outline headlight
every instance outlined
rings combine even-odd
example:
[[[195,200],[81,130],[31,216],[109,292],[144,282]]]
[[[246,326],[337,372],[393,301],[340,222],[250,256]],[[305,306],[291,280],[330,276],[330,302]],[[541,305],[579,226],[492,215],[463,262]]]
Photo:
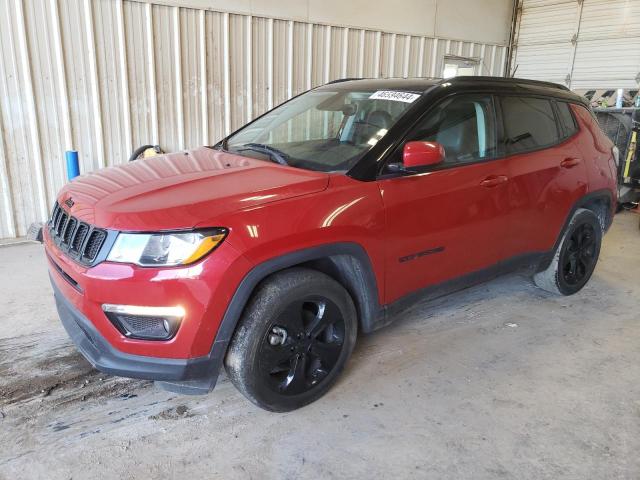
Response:
[[[117,238],[108,256],[107,261],[123,263],[132,263],[142,266],[168,266],[187,265],[195,262],[202,258],[218,246],[226,238],[227,230],[222,228],[188,232],[173,232],[149,234],[135,233],[120,233]]]

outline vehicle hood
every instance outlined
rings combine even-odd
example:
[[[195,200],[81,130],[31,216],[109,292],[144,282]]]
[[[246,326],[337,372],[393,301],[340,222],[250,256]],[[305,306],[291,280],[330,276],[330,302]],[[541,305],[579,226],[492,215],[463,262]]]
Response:
[[[64,187],[57,198],[60,204],[72,205],[71,214],[98,227],[132,231],[148,231],[190,228],[223,214],[324,190],[328,187],[329,174],[294,168],[202,147],[195,150],[169,154],[138,160],[125,165],[107,168],[78,177]]]

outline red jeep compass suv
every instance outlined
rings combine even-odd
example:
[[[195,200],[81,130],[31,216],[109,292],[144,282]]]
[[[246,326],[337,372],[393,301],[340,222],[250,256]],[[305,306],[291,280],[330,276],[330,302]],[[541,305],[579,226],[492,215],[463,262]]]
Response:
[[[137,161],[83,175],[62,188],[44,235],[54,294],[62,323],[82,354],[99,370],[117,375],[155,380],[168,390],[186,393],[208,392],[213,388],[223,363],[232,382],[255,404],[273,411],[289,411],[314,401],[330,388],[350,357],[357,335],[382,327],[415,299],[441,295],[515,269],[530,268],[537,286],[565,296],[581,290],[595,269],[603,233],[609,228],[616,204],[615,149],[600,129],[585,101],[559,85],[525,80],[469,77],[442,81],[398,79],[336,81],[300,95],[251,122],[216,145]]]

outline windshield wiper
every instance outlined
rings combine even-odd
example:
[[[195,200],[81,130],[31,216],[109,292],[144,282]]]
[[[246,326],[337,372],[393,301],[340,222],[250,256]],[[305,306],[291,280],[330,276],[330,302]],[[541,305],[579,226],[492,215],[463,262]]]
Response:
[[[285,153],[271,146],[263,144],[253,143],[246,143],[236,150],[240,152],[249,150],[267,154],[272,160],[279,164],[284,165],[289,165],[287,160],[291,157]]]

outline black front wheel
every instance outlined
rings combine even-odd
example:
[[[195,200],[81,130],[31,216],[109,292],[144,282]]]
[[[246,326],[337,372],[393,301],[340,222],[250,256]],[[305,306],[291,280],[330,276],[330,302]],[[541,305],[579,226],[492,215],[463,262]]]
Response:
[[[332,386],[348,359],[355,344],[357,332],[357,318],[355,306],[348,292],[338,283],[323,273],[307,269],[295,268],[272,275],[257,288],[247,307],[231,342],[225,361],[227,372],[232,382],[247,398],[260,407],[273,411],[290,411],[317,400]]]

